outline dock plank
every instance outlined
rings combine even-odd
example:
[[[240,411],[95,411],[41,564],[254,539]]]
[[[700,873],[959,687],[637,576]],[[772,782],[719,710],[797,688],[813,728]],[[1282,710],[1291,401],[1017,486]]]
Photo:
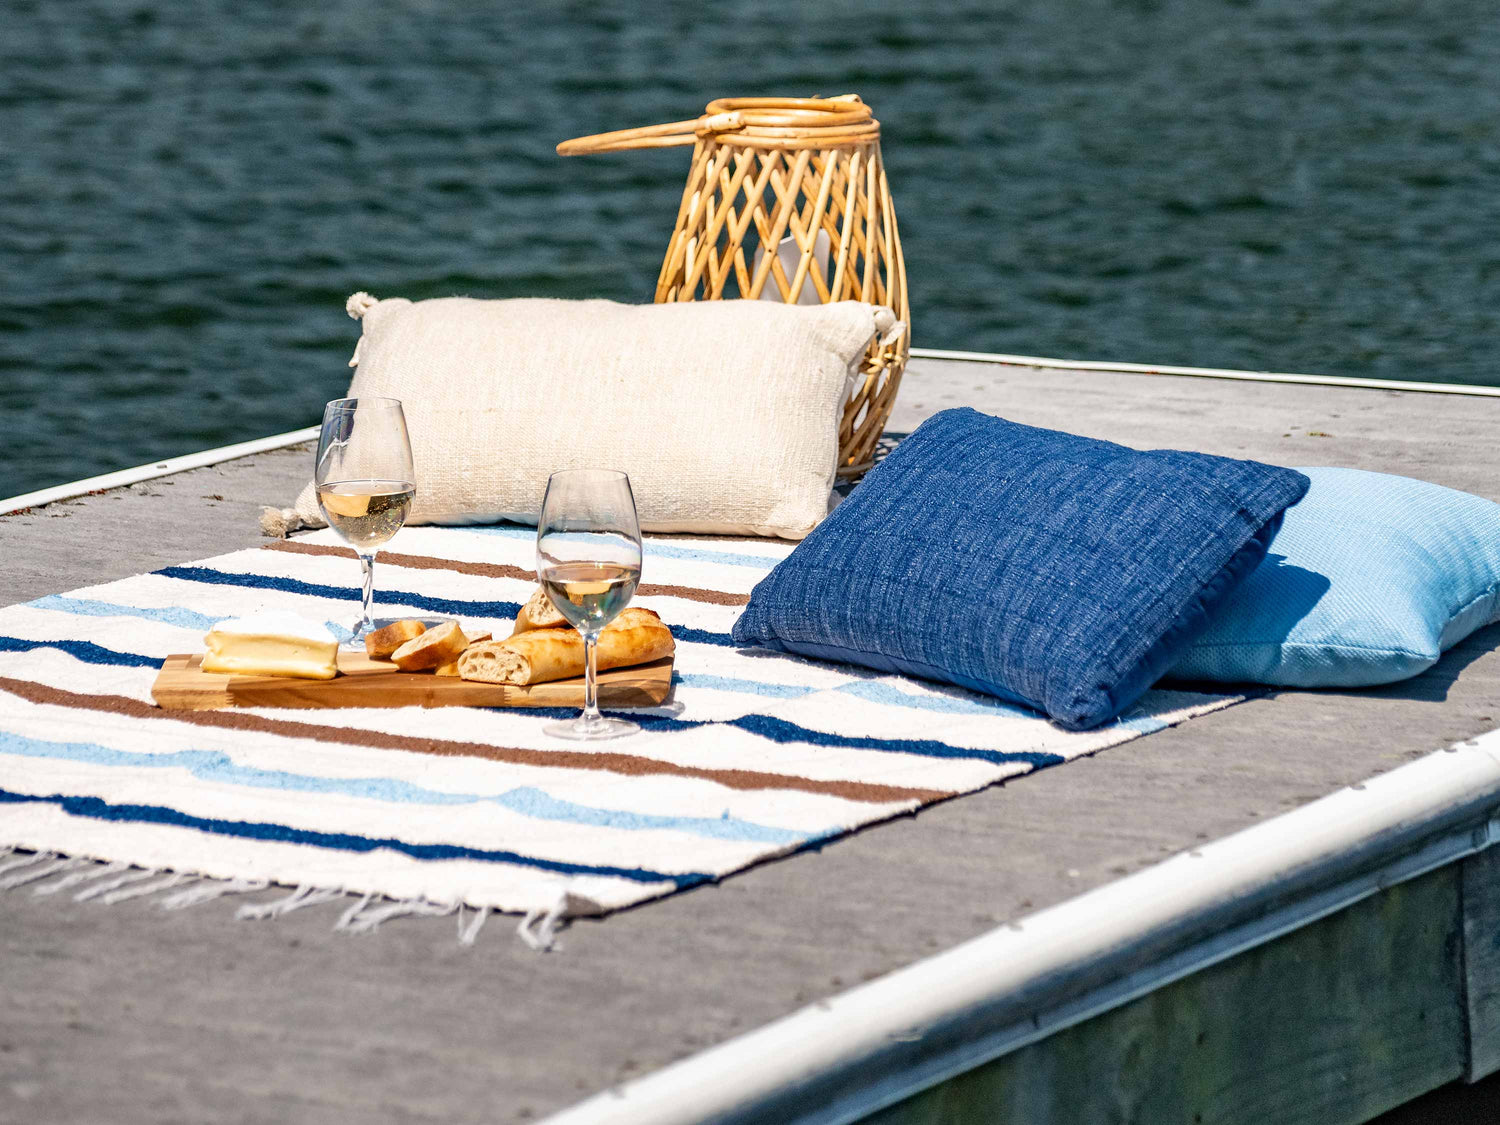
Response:
[[[1465,987],[1464,991],[1469,1029],[1469,1044],[1465,1072],[1467,1081],[1475,1082],[1500,1070],[1500,848],[1493,847],[1466,860],[1462,866],[1462,889],[1464,909]]]

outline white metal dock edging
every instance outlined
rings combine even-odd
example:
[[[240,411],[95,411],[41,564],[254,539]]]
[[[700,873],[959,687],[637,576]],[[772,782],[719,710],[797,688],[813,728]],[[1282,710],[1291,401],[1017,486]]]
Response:
[[[1500,387],[1477,385],[1269,372],[1262,372],[1166,365],[1148,365],[1109,361],[1079,361],[1015,355],[918,348],[912,348],[910,354],[915,358],[987,363],[1048,369],[1202,378],[1242,381],[1308,385],[1483,397],[1500,397]]]
[[[847,1125],[990,1061],[1323,918],[1392,886],[1500,843],[1500,730],[1495,730],[1095,889],[586,1100],[547,1119],[546,1125],[721,1125],[773,1121],[787,1125]]]
[[[0,501],[0,516],[13,514],[19,511],[112,488],[120,487],[286,447],[318,438],[319,427],[313,426],[280,434],[198,452],[45,488]]]

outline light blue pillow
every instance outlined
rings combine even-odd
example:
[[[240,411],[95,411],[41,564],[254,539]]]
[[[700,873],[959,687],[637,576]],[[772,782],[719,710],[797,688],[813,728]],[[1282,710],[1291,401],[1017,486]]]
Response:
[[[1285,512],[1284,522],[1265,559],[1214,611],[1207,627],[1170,671],[1173,679],[1258,683],[1304,687],[1357,687],[1389,683],[1417,675],[1433,665],[1447,648],[1500,617],[1500,505],[1481,497],[1413,479],[1350,469],[1301,468],[1312,484],[1303,500]]]

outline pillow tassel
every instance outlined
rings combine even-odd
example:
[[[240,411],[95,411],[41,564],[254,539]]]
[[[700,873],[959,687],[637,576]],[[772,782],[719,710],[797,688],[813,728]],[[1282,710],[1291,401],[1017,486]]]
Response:
[[[280,509],[268,506],[262,508],[259,522],[263,536],[280,539],[285,539],[293,532],[303,529],[307,525],[294,508]]]

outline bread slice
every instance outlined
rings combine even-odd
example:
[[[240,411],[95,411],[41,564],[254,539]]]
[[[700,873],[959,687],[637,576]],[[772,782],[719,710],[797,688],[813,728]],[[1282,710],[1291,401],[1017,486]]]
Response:
[[[532,630],[554,628],[571,628],[565,617],[555,608],[543,587],[539,586],[518,613],[511,636],[517,636]]]
[[[583,676],[585,656],[583,637],[573,629],[535,629],[503,641],[491,641],[469,647],[458,660],[459,674],[466,680],[522,686]],[[644,664],[672,655],[676,647],[668,627],[650,610],[633,607],[622,612],[618,618],[601,632],[598,642],[597,666],[600,670]]]
[[[425,624],[417,619],[403,619],[367,634],[364,639],[367,655],[373,659],[387,660],[398,648],[423,634],[426,630]]]
[[[391,659],[402,672],[426,671],[454,661],[467,647],[468,641],[455,620],[428,630],[399,648],[392,654]]]

